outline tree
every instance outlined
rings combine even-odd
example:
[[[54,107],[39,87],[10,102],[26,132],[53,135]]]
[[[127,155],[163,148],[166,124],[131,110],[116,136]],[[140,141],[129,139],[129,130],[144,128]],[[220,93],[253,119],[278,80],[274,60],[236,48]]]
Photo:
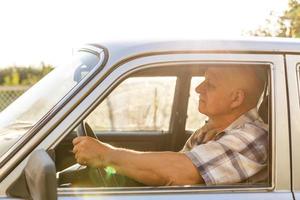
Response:
[[[21,67],[13,66],[1,69],[0,70],[0,86],[4,85],[6,86],[10,86],[25,85],[29,86],[34,84],[53,69],[54,68],[50,65],[46,65],[42,63],[42,65],[40,68],[32,67],[33,66],[25,67]]]
[[[300,1],[298,0],[289,0],[288,8],[284,13],[281,17],[280,15],[276,20],[273,12],[270,13],[270,17],[266,20],[266,24],[263,26],[254,31],[250,31],[250,35],[259,36],[271,36],[284,37],[288,37],[299,38],[300,36]]]

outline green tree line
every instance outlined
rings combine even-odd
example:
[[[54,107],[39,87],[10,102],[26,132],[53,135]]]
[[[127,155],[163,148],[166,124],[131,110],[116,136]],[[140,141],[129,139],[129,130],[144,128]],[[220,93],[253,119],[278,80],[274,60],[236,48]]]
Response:
[[[33,67],[31,66],[27,67],[23,66],[21,67],[13,66],[4,68],[0,68],[0,86],[16,86],[20,85],[27,86],[32,85],[38,81],[44,76],[50,72],[53,68],[51,65],[48,65],[42,64],[42,66],[37,68],[38,67]]]
[[[266,23],[264,25],[253,31],[250,31],[250,34],[256,36],[268,36],[283,37],[300,38],[300,1],[298,0],[289,0],[288,5],[288,7],[281,16],[276,17],[272,11],[268,19],[266,19]]]

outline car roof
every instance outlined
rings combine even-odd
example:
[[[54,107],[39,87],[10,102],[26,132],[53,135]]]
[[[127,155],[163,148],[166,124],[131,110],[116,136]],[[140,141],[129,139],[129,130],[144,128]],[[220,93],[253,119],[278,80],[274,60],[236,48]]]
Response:
[[[106,47],[110,55],[119,57],[128,56],[136,54],[156,52],[179,52],[192,51],[215,52],[236,52],[234,51],[243,52],[268,53],[300,53],[300,39],[288,38],[279,38],[257,37],[252,37],[250,38],[226,39],[222,39],[180,40],[154,40],[138,41],[116,42],[101,43],[100,45]]]

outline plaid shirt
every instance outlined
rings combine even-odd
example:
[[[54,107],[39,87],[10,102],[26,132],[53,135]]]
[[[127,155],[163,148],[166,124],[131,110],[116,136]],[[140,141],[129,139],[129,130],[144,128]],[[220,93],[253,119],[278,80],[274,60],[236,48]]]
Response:
[[[263,177],[267,177],[267,170],[265,170],[267,165],[268,147],[268,126],[264,124],[258,115],[256,108],[254,108],[240,117],[222,132],[218,132],[210,128],[208,123],[191,135],[182,150],[191,160],[198,170],[207,185],[224,184],[237,183],[245,181],[262,172],[264,173]],[[210,136],[210,140],[206,141],[206,136]]]

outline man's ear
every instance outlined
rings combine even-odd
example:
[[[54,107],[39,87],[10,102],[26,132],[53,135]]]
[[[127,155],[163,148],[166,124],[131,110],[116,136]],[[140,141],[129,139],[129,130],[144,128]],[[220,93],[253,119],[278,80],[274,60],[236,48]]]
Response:
[[[230,107],[233,109],[238,107],[244,102],[245,98],[245,91],[244,91],[240,89],[233,91],[232,94],[231,99],[231,103]]]

